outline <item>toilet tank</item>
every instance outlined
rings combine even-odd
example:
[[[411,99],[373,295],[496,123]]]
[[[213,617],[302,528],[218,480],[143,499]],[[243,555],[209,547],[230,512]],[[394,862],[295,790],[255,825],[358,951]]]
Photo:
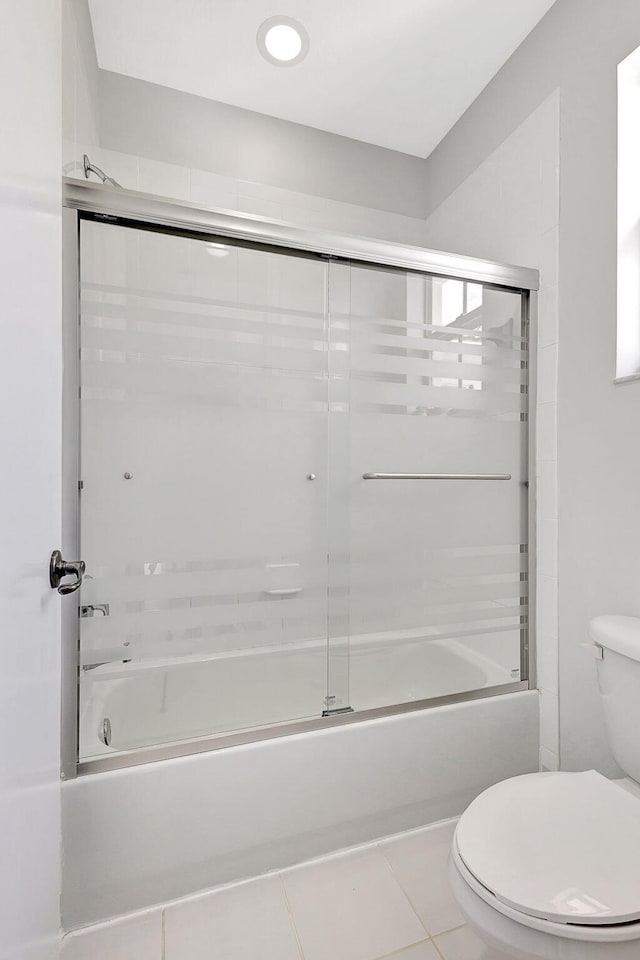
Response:
[[[640,618],[613,616],[602,616],[590,622],[590,637],[601,650],[601,658],[597,662],[599,688],[603,705],[607,735],[614,757],[627,776],[640,784]]]

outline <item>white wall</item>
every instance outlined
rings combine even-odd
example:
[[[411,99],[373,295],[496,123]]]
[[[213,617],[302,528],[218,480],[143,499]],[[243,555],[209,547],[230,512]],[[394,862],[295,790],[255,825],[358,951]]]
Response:
[[[0,5],[0,59],[3,81],[0,91],[0,285],[3,300],[0,315],[0,393],[3,481],[0,511],[2,582],[0,589],[0,881],[0,956],[5,960],[53,960],[58,956],[60,869],[59,748],[60,688],[60,598],[48,587],[48,556],[60,543],[61,349],[60,41],[61,19],[59,0],[14,0]]]
[[[560,725],[561,763],[567,770],[594,767],[609,775],[618,772],[606,741],[593,659],[582,650],[590,617],[606,613],[640,615],[640,511],[637,506],[637,479],[640,472],[640,445],[636,441],[640,411],[640,382],[614,385],[616,349],[616,252],[617,64],[640,44],[640,7],[636,0],[559,0],[427,161],[431,210],[438,208],[558,88],[560,101],[559,332],[558,403],[559,629]],[[531,195],[526,164],[512,171],[513,187],[521,202],[506,215],[512,237],[517,231],[523,203],[532,212],[539,196]],[[531,142],[530,148],[536,156],[546,153],[549,143]]]
[[[68,176],[82,176],[82,159],[84,153],[88,153],[92,161],[100,139],[99,128],[99,74],[88,7],[86,0],[62,0],[62,105],[63,173]]]
[[[114,73],[100,71],[100,133],[102,146],[152,159],[168,161],[184,166],[195,166],[206,171],[335,200],[383,209],[411,216],[422,216],[426,186],[423,174],[424,160],[398,152]]]
[[[538,684],[541,689],[541,762],[546,767],[556,770],[559,764],[558,721],[557,541],[556,384],[558,341],[557,274],[558,252],[559,97],[552,93],[426,220],[426,238],[429,245],[466,254],[526,264],[542,271],[539,307],[537,400],[537,587]]]

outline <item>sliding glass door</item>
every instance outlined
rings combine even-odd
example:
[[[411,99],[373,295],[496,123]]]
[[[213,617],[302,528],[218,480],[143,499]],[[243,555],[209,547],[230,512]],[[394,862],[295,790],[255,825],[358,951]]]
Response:
[[[521,294],[471,283],[355,264],[332,265],[331,327],[343,330],[349,369],[349,503],[346,512],[349,533],[350,703],[358,711],[508,684],[524,676],[521,660],[526,636],[528,581],[527,519],[528,371],[527,334]]]
[[[294,256],[85,220],[81,224],[81,538],[88,574],[80,594],[81,755],[250,728],[322,714],[327,699],[328,482],[327,263],[316,257]]]
[[[380,708],[507,684],[520,678],[527,617],[527,333],[520,293],[270,248],[85,217],[80,220],[80,549],[88,570],[78,603],[80,759],[87,759],[158,744],[258,730],[296,721]]]

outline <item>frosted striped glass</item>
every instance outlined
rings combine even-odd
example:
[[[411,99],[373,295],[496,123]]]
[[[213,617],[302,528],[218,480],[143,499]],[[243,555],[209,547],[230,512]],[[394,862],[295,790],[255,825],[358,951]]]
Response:
[[[81,228],[81,546],[88,573],[80,601],[88,615],[80,618],[81,747],[85,755],[317,716],[326,708],[328,364],[326,304],[327,264],[322,260],[228,245],[223,252],[203,241],[83,220]],[[96,737],[108,716],[112,740],[109,748]]]
[[[350,704],[356,711],[512,682],[521,677],[521,652],[528,612],[527,481],[528,342],[520,295],[473,284],[357,265],[331,264],[330,326],[333,355],[341,357],[344,401],[341,414],[349,434],[343,505],[348,543],[344,577],[349,593],[348,613],[351,635],[348,653]],[[509,482],[393,481],[366,482],[363,473],[512,474]]]
[[[83,219],[81,226],[80,353],[82,555],[88,572],[80,597],[80,750],[83,758],[154,744],[257,728],[344,710],[363,710],[510,683],[519,677],[528,610],[527,481],[528,345],[520,295],[471,283],[226,244]],[[506,473],[510,482],[367,482],[362,474],[369,473]]]

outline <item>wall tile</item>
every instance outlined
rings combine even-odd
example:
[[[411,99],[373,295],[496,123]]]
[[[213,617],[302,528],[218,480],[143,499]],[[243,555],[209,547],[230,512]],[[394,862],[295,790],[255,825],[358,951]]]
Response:
[[[194,169],[190,170],[190,199],[192,203],[199,204],[207,208],[235,209],[238,201],[238,187],[236,181],[230,178]]]
[[[559,170],[556,157],[543,163],[541,173],[540,229],[543,234],[557,226],[559,222]]]
[[[538,345],[540,349],[558,343],[559,335],[558,287],[546,285],[543,279],[538,304]]]
[[[190,174],[188,169],[175,164],[164,163],[140,157],[138,163],[138,189],[144,192],[174,199],[186,201],[190,199]]]
[[[540,745],[555,754],[559,754],[559,737],[558,696],[552,692],[543,690],[540,694]]]
[[[542,519],[538,524],[538,571],[539,575],[553,578],[557,578],[558,564],[558,521],[555,519]]]
[[[558,349],[557,344],[553,344],[540,349],[538,355],[538,395],[537,400],[539,405],[556,401],[557,387]]]
[[[254,216],[278,220],[283,219],[283,205],[276,201],[270,199],[250,197],[244,196],[239,192],[236,207],[238,211],[247,213]]]
[[[540,460],[537,465],[537,514],[540,519],[558,518],[557,468],[557,462],[552,460]]]
[[[542,633],[540,629],[537,630],[537,639],[538,687],[553,693],[558,693],[558,642],[557,638],[551,637]]]
[[[82,156],[77,154],[76,143],[75,139],[65,139],[62,144],[62,168],[63,176],[84,179]]]
[[[543,234],[540,239],[540,253],[539,266],[541,277],[541,285],[545,288],[553,288],[558,286],[559,280],[559,227],[555,225],[552,229]]]
[[[544,635],[557,639],[558,633],[558,580],[550,576],[542,574],[538,577],[537,592],[537,606],[538,628]]]
[[[538,461],[547,460],[555,461],[557,458],[557,407],[556,403],[546,403],[538,405],[537,412],[537,424],[536,437],[537,457]]]

